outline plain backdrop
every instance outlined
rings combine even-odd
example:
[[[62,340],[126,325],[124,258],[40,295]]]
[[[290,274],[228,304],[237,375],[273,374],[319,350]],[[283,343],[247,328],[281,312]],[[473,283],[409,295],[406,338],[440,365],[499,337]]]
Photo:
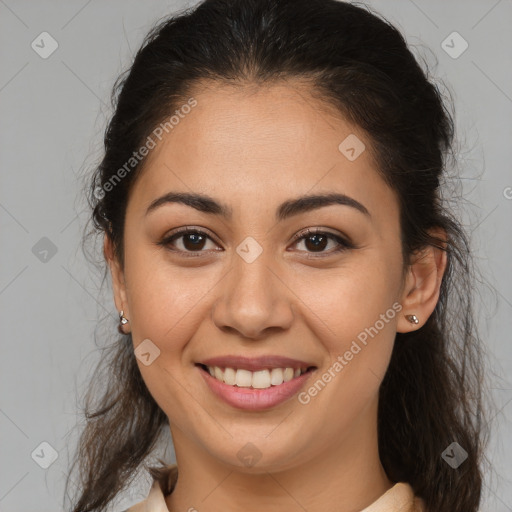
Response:
[[[109,287],[100,292],[101,277],[84,259],[79,243],[88,215],[83,198],[83,175],[89,173],[101,155],[103,132],[110,113],[110,90],[118,74],[128,67],[145,34],[159,18],[195,2],[96,0],[0,0],[0,169],[0,318],[1,340],[0,375],[0,508],[1,512],[61,511],[63,488],[70,455],[77,434],[78,400],[99,356],[93,335],[101,318],[107,330],[115,329],[116,313]],[[445,82],[455,101],[464,205],[461,214],[472,237],[475,259],[486,280],[478,289],[480,330],[496,377],[491,389],[496,403],[492,439],[488,453],[494,469],[487,474],[483,511],[501,512],[512,511],[512,391],[511,387],[512,353],[510,334],[512,311],[512,174],[511,170],[512,152],[512,2],[506,1],[387,0],[367,2],[400,28],[415,52],[433,66],[432,75]],[[117,510],[143,498],[148,491],[149,480],[142,475],[136,486],[120,498]],[[102,330],[96,330],[100,344]],[[167,456],[172,462],[172,446]]]

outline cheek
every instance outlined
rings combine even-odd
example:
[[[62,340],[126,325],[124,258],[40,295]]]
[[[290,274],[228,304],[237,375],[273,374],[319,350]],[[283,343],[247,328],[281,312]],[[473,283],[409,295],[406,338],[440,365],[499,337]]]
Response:
[[[176,348],[173,344],[179,345],[181,340],[188,340],[197,328],[198,312],[204,307],[207,291],[213,288],[218,280],[217,271],[198,268],[179,268],[167,258],[163,249],[157,248],[131,246],[127,243],[125,266],[126,279],[129,286],[127,290],[131,317],[130,322],[135,344],[146,338],[152,339],[158,344],[172,350]]]
[[[399,255],[376,250],[360,255],[356,255],[336,269],[321,271],[295,274],[290,282],[294,291],[304,304],[303,313],[308,316],[316,315],[324,326],[325,335],[320,337],[329,342],[330,352],[345,350],[345,346],[361,334],[360,338],[364,338],[364,334],[369,329],[376,335],[382,333],[383,337],[393,339],[398,310],[402,308],[398,303],[401,279],[401,269]],[[376,323],[378,334],[374,329]]]
[[[345,283],[344,293],[338,294],[334,302],[317,315],[328,319],[329,332],[320,339],[329,355],[325,365],[299,398],[301,404],[311,404],[315,411],[327,410],[332,421],[334,436],[337,430],[348,429],[370,404],[374,403],[391,358],[396,332],[396,322],[401,306],[397,301],[393,302],[388,287],[374,283],[371,293],[362,293],[359,285],[352,288]]]
[[[167,259],[161,250],[147,247],[137,247],[133,244],[126,252],[125,268],[130,316],[130,321],[133,343],[135,349],[145,340],[149,339],[158,349],[156,358],[148,366],[137,360],[141,375],[151,395],[163,411],[181,411],[178,417],[187,417],[185,412],[190,405],[190,395],[183,392],[182,382],[184,377],[182,364],[186,353],[187,344],[194,336],[205,317],[206,291],[212,287],[218,279],[213,278],[211,273],[194,274],[194,269],[179,269]]]
[[[401,280],[400,254],[377,252],[373,254],[367,254],[367,258],[360,258],[359,262],[339,269],[327,278],[309,282],[309,287],[303,283],[298,295],[302,294],[308,307],[321,322],[315,322],[318,327],[317,335],[328,353],[328,372],[324,379],[336,382],[332,387],[332,393],[336,394],[335,403],[344,403],[348,409],[360,407],[372,396],[376,394],[387,369],[393,348],[396,332],[396,323],[402,307],[398,300]],[[299,279],[295,284],[299,287]],[[356,392],[357,400],[353,400]]]

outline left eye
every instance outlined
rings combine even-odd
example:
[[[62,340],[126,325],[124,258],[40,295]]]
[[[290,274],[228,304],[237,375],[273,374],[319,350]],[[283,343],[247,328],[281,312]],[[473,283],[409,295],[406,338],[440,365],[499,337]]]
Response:
[[[335,249],[327,252],[328,254],[336,253],[338,252],[352,247],[352,245],[341,237],[331,233],[316,229],[314,230],[307,230],[306,233],[300,233],[294,237],[295,243],[304,241],[306,248],[313,248],[313,252],[326,252],[322,250],[325,249],[329,239],[335,242]]]
[[[163,239],[159,244],[168,248],[173,251],[185,253],[190,252],[207,252],[202,250],[208,240],[215,244],[209,235],[202,231],[194,229],[184,229]],[[352,245],[341,237],[329,232],[322,231],[318,230],[309,230],[305,233],[300,233],[294,237],[294,246],[300,242],[304,241],[307,250],[316,253],[321,253],[326,252],[325,250],[329,240],[335,241],[335,249],[328,252],[330,254],[344,250],[352,247]],[[176,248],[175,242],[183,238],[181,242],[182,248]]]

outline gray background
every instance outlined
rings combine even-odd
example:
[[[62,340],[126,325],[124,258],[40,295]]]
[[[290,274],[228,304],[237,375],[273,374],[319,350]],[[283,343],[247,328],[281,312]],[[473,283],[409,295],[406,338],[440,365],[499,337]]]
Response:
[[[0,508],[1,512],[62,510],[62,494],[70,447],[76,438],[77,400],[98,357],[94,337],[98,318],[106,318],[105,329],[115,329],[116,313],[109,289],[100,292],[100,275],[85,262],[79,243],[88,214],[81,194],[82,180],[101,156],[103,129],[110,113],[109,98],[113,81],[126,66],[148,30],[158,18],[188,5],[183,2],[100,0],[46,1],[0,0],[0,131],[0,224],[1,228],[0,317],[2,351],[0,359]],[[368,3],[401,28],[415,52],[436,66],[432,74],[446,82],[455,99],[460,154],[459,163],[465,201],[461,213],[473,238],[475,258],[487,282],[479,288],[480,327],[494,374],[492,392],[497,406],[489,454],[493,469],[487,473],[483,511],[512,511],[512,405],[510,323],[512,312],[511,260],[512,250],[512,130],[511,1],[393,1]],[[58,49],[44,60],[30,45],[45,30],[58,42]],[[441,43],[456,30],[470,46],[457,59],[445,52]],[[149,481],[143,477],[118,507],[140,500],[147,492]],[[59,456],[46,470],[31,458],[48,463],[51,450],[39,445],[47,441]],[[461,50],[462,39],[448,39],[452,54]]]

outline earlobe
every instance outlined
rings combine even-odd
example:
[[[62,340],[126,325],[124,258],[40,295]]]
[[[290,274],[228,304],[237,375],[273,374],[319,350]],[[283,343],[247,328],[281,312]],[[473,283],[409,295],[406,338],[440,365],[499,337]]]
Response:
[[[123,311],[123,316],[130,319],[126,294],[126,290],[124,277],[124,273],[115,255],[112,242],[109,236],[105,233],[104,238],[104,245],[103,250],[105,258],[110,270],[115,304],[118,312]]]
[[[397,323],[397,332],[404,333],[421,328],[426,322],[436,307],[439,297],[442,280],[447,264],[446,235],[445,230],[437,230],[431,234],[444,240],[443,249],[430,245],[426,246],[413,255],[413,260],[408,270],[402,297],[402,314]]]

